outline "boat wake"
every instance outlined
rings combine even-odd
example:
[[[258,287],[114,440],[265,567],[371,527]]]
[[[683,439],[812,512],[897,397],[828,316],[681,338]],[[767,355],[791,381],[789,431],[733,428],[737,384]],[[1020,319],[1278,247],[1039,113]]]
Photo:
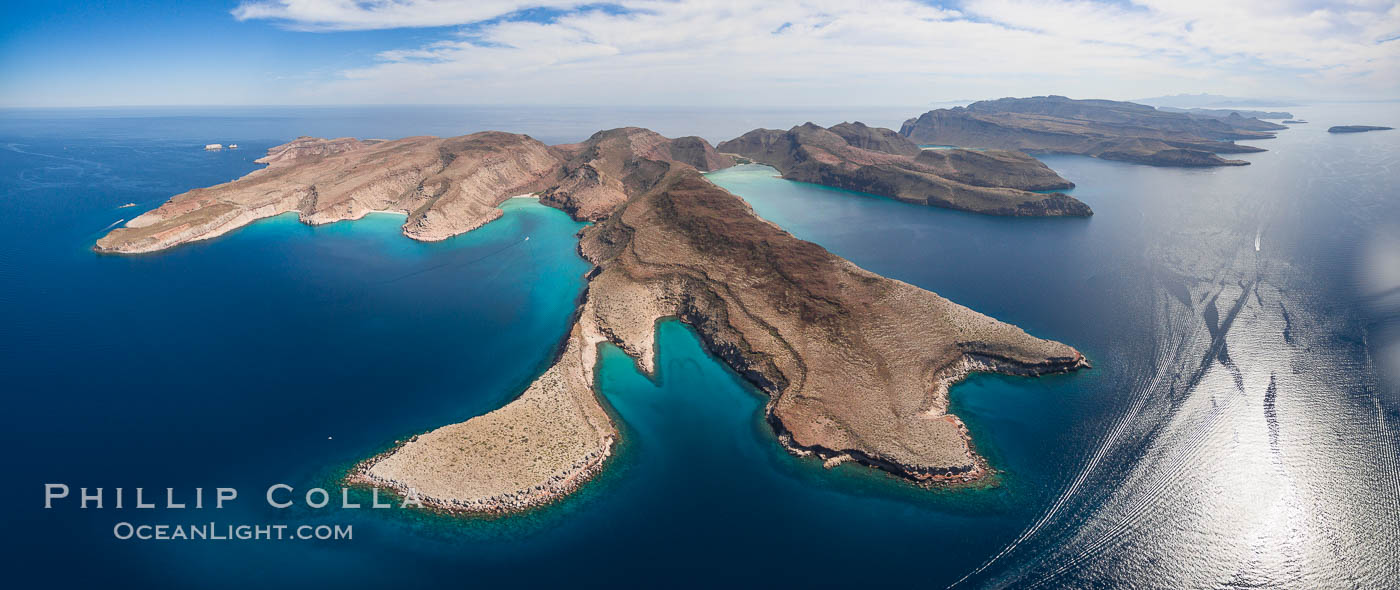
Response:
[[[1070,483],[1042,515],[999,552],[949,586],[955,588],[978,578],[1001,560],[1015,552],[1048,526],[1073,515],[1071,507],[1089,482],[1099,475],[1105,460],[1129,445],[1144,416],[1155,414],[1149,409],[1164,399],[1172,399],[1180,374],[1170,369],[1178,365],[1173,361],[1183,358],[1192,341],[1191,333],[1195,327],[1191,311],[1182,301],[1169,296],[1161,299],[1159,304],[1160,326],[1164,326],[1167,333],[1157,340],[1158,345],[1153,354],[1158,360],[1153,363],[1157,368],[1150,377],[1136,384],[1132,389],[1131,402],[1126,409],[1114,422],[1095,450],[1084,463]],[[1092,550],[1108,540],[1109,534],[1089,544],[1091,548],[1069,560],[1075,563],[1085,558]],[[1022,563],[1044,562],[1040,559],[1017,559]],[[1012,580],[1003,580],[998,585],[1005,585]]]

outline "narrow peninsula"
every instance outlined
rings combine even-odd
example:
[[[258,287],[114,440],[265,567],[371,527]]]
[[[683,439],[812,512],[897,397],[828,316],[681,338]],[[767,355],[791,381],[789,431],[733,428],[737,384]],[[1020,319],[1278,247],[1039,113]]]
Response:
[[[608,341],[626,352],[648,373],[655,372],[655,322],[673,316],[694,327],[706,349],[769,397],[764,414],[782,445],[795,454],[816,456],[832,464],[852,460],[923,484],[976,481],[990,471],[960,419],[948,411],[948,388],[974,371],[1032,376],[1076,370],[1090,365],[1084,355],[1066,344],[1044,340],[915,286],[873,274],[758,217],[746,201],[710,183],[699,171],[732,163],[699,138],[667,139],[643,128],[602,131],[579,144],[548,147],[526,136],[489,132],[448,139],[414,138],[392,141],[300,139],[269,151],[268,167],[231,183],[177,195],[137,227],[117,229],[99,242],[99,251],[139,253],[209,236],[282,210],[297,210],[313,224],[393,207],[406,212],[405,234],[422,240],[459,233],[494,218],[492,210],[505,196],[535,190],[543,202],[595,222],[581,231],[577,252],[593,265],[566,339],[551,366],[510,403],[487,414],[421,434],[359,464],[348,477],[356,482],[391,488],[447,511],[473,513],[512,512],[552,501],[571,492],[605,467],[620,433],[601,403],[593,380],[600,345]],[[975,177],[995,174],[995,169],[970,167],[962,172]]]
[[[722,153],[729,153],[777,168],[784,178],[883,196],[907,202],[985,214],[1008,216],[1092,216],[1090,206],[1061,192],[1032,192],[1063,190],[1074,186],[1038,160],[1017,151],[926,150],[892,130],[869,127],[860,123],[844,123],[825,129],[810,122],[787,130],[757,129],[717,146]]]

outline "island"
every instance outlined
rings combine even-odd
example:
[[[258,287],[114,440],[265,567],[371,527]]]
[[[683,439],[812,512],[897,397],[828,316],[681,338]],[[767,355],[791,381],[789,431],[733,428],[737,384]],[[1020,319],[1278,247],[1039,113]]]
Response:
[[[1374,131],[1391,130],[1393,127],[1362,125],[1347,125],[1343,126],[1337,126],[1329,127],[1328,133],[1358,133]]]
[[[598,397],[594,376],[600,344],[612,343],[635,359],[642,372],[655,373],[655,322],[674,317],[694,328],[705,349],[768,397],[764,413],[780,444],[792,453],[819,458],[828,466],[853,461],[923,485],[976,482],[992,471],[960,419],[949,412],[948,388],[975,371],[1030,376],[1073,371],[1091,366],[1085,356],[1070,346],[1037,337],[912,285],[871,273],[760,218],[744,200],[709,182],[700,171],[732,162],[699,138],[669,139],[641,128],[601,131],[580,144],[548,146],[524,135],[488,131],[455,138],[418,137],[392,141],[304,138],[270,149],[263,168],[230,183],[177,195],[135,227],[118,228],[99,240],[97,251],[120,254],[147,252],[216,235],[260,217],[296,210],[308,224],[355,218],[369,211],[391,209],[407,213],[404,235],[425,240],[467,231],[500,215],[491,212],[507,195],[535,191],[542,202],[595,222],[581,230],[577,252],[592,264],[569,330],[551,365],[514,400],[493,412],[418,434],[355,466],[347,476],[349,482],[390,488],[443,511],[473,513],[513,512],[560,499],[601,471],[615,451],[620,431]],[[943,164],[971,179],[998,176],[995,158],[964,169],[957,161]]]
[[[1017,150],[1029,153],[1063,153],[1158,166],[1200,167],[1248,165],[1248,161],[1224,159],[1216,154],[1262,152],[1261,148],[1237,144],[1233,141],[1275,138],[1273,131],[1287,127],[1233,114],[1221,118],[1164,111],[1142,104],[1104,100],[1076,100],[1061,96],[1024,97],[975,102],[966,107],[933,110],[905,121],[899,133],[919,144],[951,145],[960,147]]]
[[[1290,119],[1288,120],[1284,120],[1283,123],[1286,124],[1305,124],[1308,122],[1304,120],[1296,120]]]
[[[860,123],[843,123],[827,129],[809,122],[786,131],[759,128],[718,145],[717,150],[776,168],[783,178],[888,197],[907,202],[985,214],[1009,216],[1092,216],[1090,206],[1065,194],[1036,192],[1068,189],[1074,186],[1036,159],[1018,151],[926,150],[890,129],[873,128]]]

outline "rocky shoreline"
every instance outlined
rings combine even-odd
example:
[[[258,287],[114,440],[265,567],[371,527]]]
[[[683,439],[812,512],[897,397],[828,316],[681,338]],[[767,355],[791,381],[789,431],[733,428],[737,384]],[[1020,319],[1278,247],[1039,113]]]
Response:
[[[349,485],[387,489],[403,497],[415,497],[423,508],[453,515],[501,515],[519,512],[553,503],[569,495],[601,472],[612,457],[620,435],[615,429],[600,428],[601,438],[597,447],[583,453],[568,464],[556,464],[554,472],[531,484],[517,482],[488,494],[466,498],[420,490],[422,473],[396,476],[375,470],[384,461],[402,452],[406,447],[420,443],[420,437],[441,431],[449,426],[422,433],[394,443],[391,448],[358,463],[350,469],[344,480]],[[578,299],[571,324],[577,326],[555,347],[554,366],[573,350],[579,331],[577,327],[587,308],[588,292],[586,288]],[[585,346],[597,347],[603,340],[596,335],[585,339]],[[595,391],[591,384],[592,369],[585,371],[590,378],[589,392]],[[605,411],[600,404],[598,409],[608,419]],[[504,407],[486,415],[502,411]]]
[[[445,498],[422,495],[407,482],[374,475],[372,469],[377,462],[395,451],[398,447],[357,464],[344,479],[351,486],[376,487],[389,490],[401,497],[412,497],[417,499],[423,508],[455,515],[502,515],[520,512],[554,503],[571,494],[602,471],[611,457],[616,439],[612,439],[602,452],[588,455],[578,464],[545,482],[527,490],[503,493],[492,497],[471,499]],[[418,437],[414,437],[402,444],[414,442]]]
[[[592,380],[599,345],[606,339],[589,320],[587,291],[581,299],[571,331],[561,345],[554,363],[516,399],[496,410],[461,423],[444,426],[413,437],[357,465],[347,476],[348,483],[388,488],[404,496],[415,496],[424,506],[450,513],[475,514],[503,514],[545,505],[571,493],[601,471],[613,453],[619,433],[597,396]]]
[[[853,462],[872,468],[878,469],[920,485],[947,485],[976,483],[991,473],[991,468],[984,457],[975,452],[970,431],[959,417],[935,409],[939,407],[946,408],[950,389],[976,372],[995,373],[1032,377],[1057,373],[1066,373],[1093,366],[1088,360],[1081,356],[1066,362],[1039,367],[1024,367],[968,355],[955,365],[946,369],[934,378],[934,388],[938,402],[928,413],[930,418],[945,420],[955,425],[962,439],[969,449],[971,461],[966,466],[931,469],[902,464],[895,460],[873,456],[857,450],[838,450],[816,446],[804,446],[795,442],[787,429],[772,411],[773,403],[765,407],[766,420],[778,436],[778,440],[787,451],[799,457],[813,456],[823,461],[823,466],[829,469],[846,462]]]

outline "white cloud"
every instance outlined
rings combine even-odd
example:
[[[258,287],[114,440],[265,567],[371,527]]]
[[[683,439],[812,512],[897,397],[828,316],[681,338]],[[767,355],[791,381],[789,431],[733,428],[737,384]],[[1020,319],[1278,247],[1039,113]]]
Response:
[[[242,4],[234,13],[241,19],[274,19],[294,28],[351,29],[470,25],[460,33],[432,44],[380,53],[378,60],[307,90],[303,100],[357,102],[775,104],[918,104],[937,99],[1047,93],[1124,98],[1181,92],[1211,92],[1234,95],[1395,97],[1400,85],[1400,3],[1366,1],[1324,3],[1305,1],[1136,0],[1130,4],[1075,0],[968,0],[950,10],[908,0],[839,1],[692,2],[621,0],[609,11],[575,2],[453,2],[445,0],[383,0],[368,2],[284,0]],[[576,8],[544,22],[500,18],[524,7]]]
[[[360,30],[461,25],[490,19],[519,10],[530,8],[567,8],[587,4],[576,0],[538,0],[523,2],[514,0],[255,0],[242,2],[232,13],[239,20],[263,19],[279,21],[299,30]]]

